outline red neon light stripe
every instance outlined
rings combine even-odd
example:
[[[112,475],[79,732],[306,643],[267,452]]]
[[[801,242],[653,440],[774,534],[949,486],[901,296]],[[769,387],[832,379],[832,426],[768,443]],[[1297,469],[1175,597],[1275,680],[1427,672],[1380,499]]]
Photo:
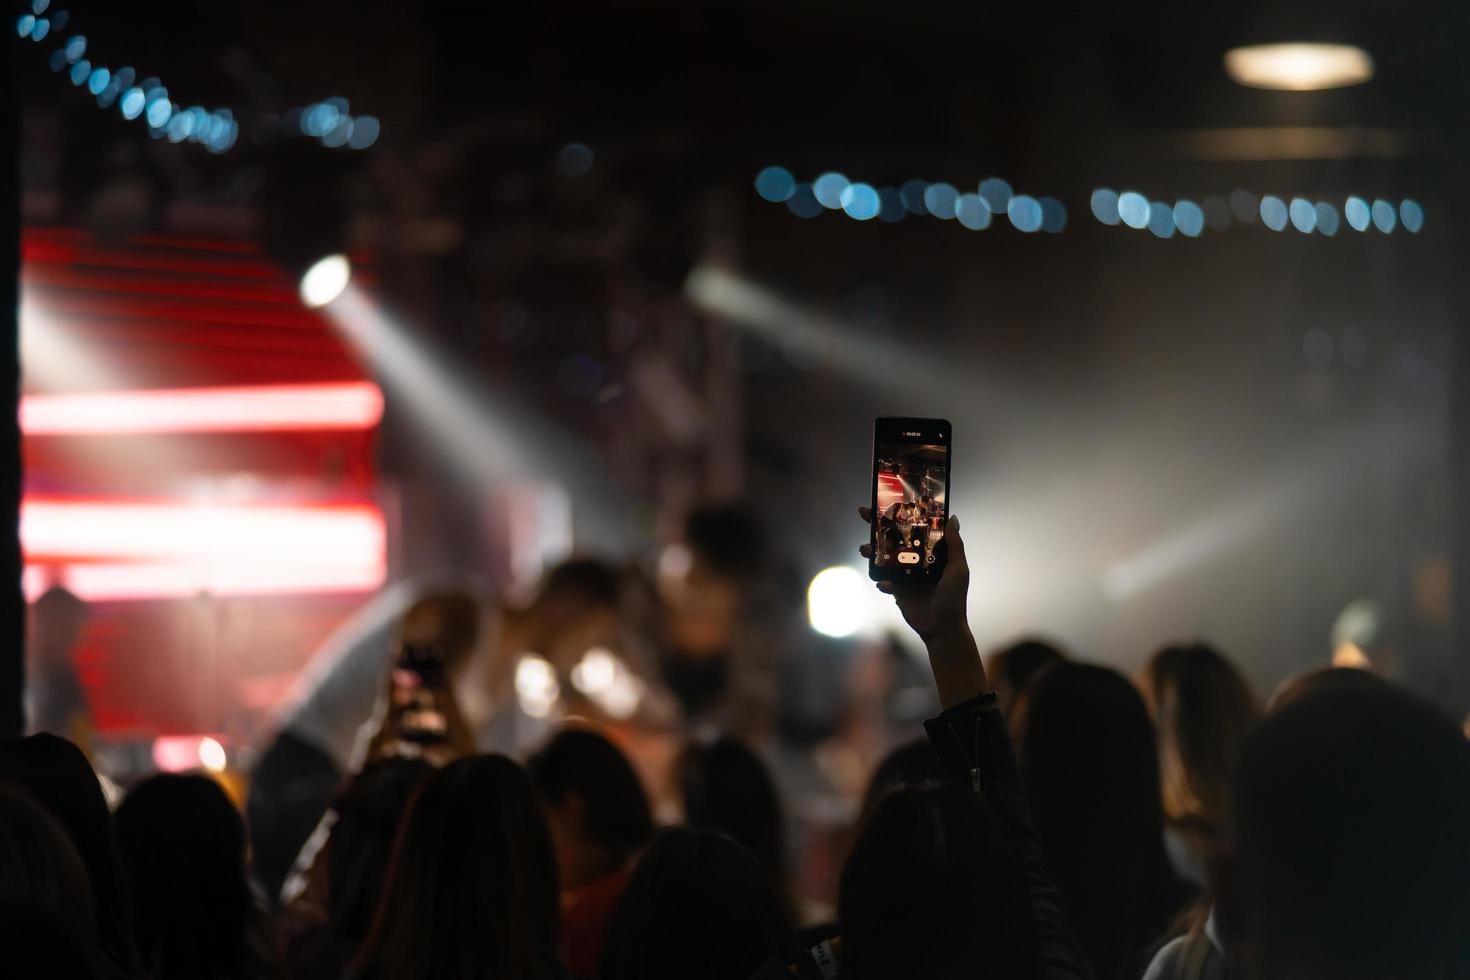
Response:
[[[190,598],[204,593],[221,596],[257,596],[371,592],[381,587],[387,578],[385,562],[321,562],[304,564],[284,557],[279,561],[229,567],[203,567],[181,563],[78,563],[55,565],[27,564],[23,579],[26,600],[35,601],[47,588],[61,584],[87,601],[128,601]]]
[[[225,504],[27,496],[22,502],[20,518],[21,541],[28,559],[91,560],[169,560],[229,564],[340,561],[355,565],[380,561],[386,552],[386,532],[382,513],[370,504],[297,505]]]
[[[370,381],[355,382],[33,395],[22,397],[19,422],[26,436],[73,436],[77,435],[360,430],[371,429],[381,420],[384,402],[380,389]]]

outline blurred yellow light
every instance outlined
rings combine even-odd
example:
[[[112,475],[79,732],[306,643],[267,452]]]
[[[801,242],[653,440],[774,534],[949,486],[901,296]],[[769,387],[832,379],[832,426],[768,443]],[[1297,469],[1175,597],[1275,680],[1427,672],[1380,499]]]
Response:
[[[1332,666],[1340,668],[1348,668],[1366,670],[1371,668],[1371,660],[1358,644],[1351,642],[1343,642],[1334,649],[1332,656]]]
[[[1373,61],[1365,50],[1351,45],[1316,43],[1278,43],[1246,46],[1233,49],[1224,54],[1224,68],[1233,81],[1248,87],[1294,91],[1311,91],[1348,86],[1368,82],[1374,75]]]

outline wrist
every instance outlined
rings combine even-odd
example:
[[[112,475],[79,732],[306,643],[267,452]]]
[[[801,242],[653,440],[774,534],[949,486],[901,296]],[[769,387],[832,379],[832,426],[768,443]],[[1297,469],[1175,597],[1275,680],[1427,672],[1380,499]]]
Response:
[[[919,636],[931,653],[937,651],[942,652],[952,649],[962,649],[975,646],[975,641],[968,625],[964,620],[938,624]]]

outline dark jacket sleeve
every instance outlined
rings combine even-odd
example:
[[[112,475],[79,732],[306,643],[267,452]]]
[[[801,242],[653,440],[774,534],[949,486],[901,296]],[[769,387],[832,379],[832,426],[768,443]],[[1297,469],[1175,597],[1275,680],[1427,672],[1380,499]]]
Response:
[[[1010,832],[1028,879],[1040,948],[1040,980],[1093,980],[1093,970],[1067,924],[1059,892],[1046,873],[1040,842],[1033,827],[1016,758],[1003,715],[996,707],[994,693],[959,704],[925,722],[925,729],[944,769],[953,779],[977,789]]]

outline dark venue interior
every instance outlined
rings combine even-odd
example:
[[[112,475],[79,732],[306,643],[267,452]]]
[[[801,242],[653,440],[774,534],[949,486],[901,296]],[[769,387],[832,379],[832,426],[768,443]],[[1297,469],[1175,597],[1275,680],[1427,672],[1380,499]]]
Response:
[[[1212,4],[557,3],[10,0],[0,103],[0,299],[16,424],[3,426],[6,602],[0,656],[0,974],[165,980],[712,977],[1240,980],[1470,976],[1470,746],[1470,352],[1464,338],[1470,246],[1469,7],[1288,0]],[[949,421],[952,443],[923,451],[924,491],[908,489],[874,436],[876,417]],[[923,583],[881,573],[890,552],[933,565]]]

